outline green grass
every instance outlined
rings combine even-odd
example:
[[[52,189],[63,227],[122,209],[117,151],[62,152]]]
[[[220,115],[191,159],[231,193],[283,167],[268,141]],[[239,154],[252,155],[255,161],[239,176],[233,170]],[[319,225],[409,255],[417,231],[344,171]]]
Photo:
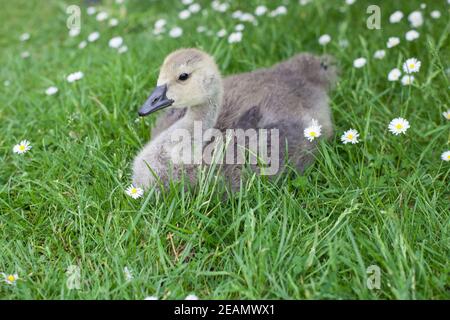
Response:
[[[449,22],[447,1],[359,1],[349,7],[342,1],[318,1],[302,8],[297,1],[287,1],[288,15],[275,18],[261,17],[257,28],[247,23],[242,43],[236,44],[194,32],[197,25],[205,25],[215,32],[224,27],[230,30],[237,22],[229,16],[237,8],[251,13],[259,2],[275,8],[273,1],[232,1],[231,9],[223,15],[210,10],[207,16],[197,14],[185,21],[177,21],[182,5],[177,1],[127,1],[125,10],[111,1],[103,1],[104,8],[121,23],[114,29],[83,13],[81,36],[68,38],[64,1],[1,1],[0,24],[0,91],[0,272],[20,274],[16,287],[0,283],[0,299],[143,299],[147,294],[169,299],[181,299],[191,292],[204,299],[449,299],[450,216],[449,163],[441,161],[440,154],[450,148],[450,123],[441,115],[449,106]],[[316,162],[301,177],[293,172],[271,182],[254,176],[239,192],[223,197],[224,188],[219,179],[206,179],[197,192],[184,192],[179,185],[158,197],[152,192],[135,201],[123,194],[130,181],[130,162],[146,140],[155,117],[137,120],[137,109],[153,87],[162,58],[178,47],[200,47],[214,55],[224,75],[271,65],[298,52],[330,53],[336,57],[342,68],[341,80],[330,96],[336,131],[335,138],[320,144]],[[387,17],[398,8],[407,14],[427,2],[424,25],[418,29],[421,38],[413,42],[404,41],[404,33],[411,29],[405,17],[400,24],[390,24]],[[423,61],[413,87],[387,82],[387,73],[411,56]],[[167,18],[169,27],[177,24],[185,29],[182,39],[154,38],[151,27],[158,18]],[[382,10],[382,30],[366,29],[366,7],[377,2]],[[65,272],[69,265],[81,266],[82,290],[68,290]],[[390,120],[401,115],[412,123],[406,135],[394,136],[386,130]],[[368,290],[366,268],[376,264],[381,270],[381,290]],[[387,51],[385,60],[373,60],[374,50],[383,49],[389,36],[399,36],[402,44]],[[339,138],[343,131],[353,127],[362,134],[358,145],[342,145]],[[106,44],[111,37],[121,34],[130,51],[120,56]],[[28,138],[34,148],[21,157],[11,152],[14,144]],[[102,37],[82,50],[76,48],[79,42],[98,29]],[[69,85],[64,76],[81,69],[84,79]],[[325,48],[318,46],[317,38],[327,32],[334,40]],[[367,56],[368,64],[360,70],[352,67],[353,59]],[[43,92],[50,84],[59,87],[58,95],[47,97]],[[126,265],[133,271],[134,279],[127,283],[122,272]],[[17,39],[22,32],[30,32],[31,40],[22,43]],[[437,8],[443,15],[436,21],[428,13]],[[339,39],[349,39],[348,49],[338,46]],[[32,56],[23,60],[19,54],[27,49]]]

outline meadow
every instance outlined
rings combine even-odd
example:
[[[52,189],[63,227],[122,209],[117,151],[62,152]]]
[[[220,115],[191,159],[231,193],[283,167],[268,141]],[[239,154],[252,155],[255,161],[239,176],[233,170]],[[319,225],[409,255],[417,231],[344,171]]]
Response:
[[[199,7],[185,1],[105,0],[88,4],[83,1],[0,0],[0,159],[0,299],[183,299],[190,294],[201,299],[450,299],[450,263],[450,163],[444,153],[450,149],[449,82],[450,65],[449,4],[447,0],[398,1],[298,0],[293,1],[235,0],[214,2],[195,0]],[[336,135],[329,141],[321,140],[314,164],[301,175],[292,170],[273,181],[255,175],[236,192],[229,191],[217,176],[207,176],[197,189],[189,191],[177,184],[160,194],[150,191],[135,200],[125,193],[131,182],[131,163],[136,153],[150,138],[150,129],[158,114],[139,119],[137,111],[155,85],[160,64],[168,53],[181,47],[197,47],[214,55],[223,76],[267,67],[300,52],[334,55],[341,69],[340,80],[330,96]],[[81,9],[80,32],[68,31],[66,7],[75,4]],[[380,30],[367,27],[367,6],[377,4],[381,11]],[[387,128],[392,119],[405,118],[411,127],[396,136]],[[411,57],[421,62],[412,82],[402,64]],[[359,132],[359,142],[343,144],[340,135],[352,128]],[[27,139],[32,148],[26,152],[15,146]],[[379,270],[379,287],[371,284]],[[396,67],[402,76],[390,73]]]

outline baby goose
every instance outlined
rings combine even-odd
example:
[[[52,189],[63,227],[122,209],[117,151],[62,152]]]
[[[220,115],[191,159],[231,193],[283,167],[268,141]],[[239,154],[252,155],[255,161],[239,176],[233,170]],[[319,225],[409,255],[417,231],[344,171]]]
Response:
[[[165,59],[158,80],[158,85],[138,113],[143,116],[172,105],[158,120],[152,132],[153,139],[144,148],[134,160],[133,171],[133,184],[146,188],[155,185],[155,176],[160,178],[166,185],[171,178],[177,180],[184,169],[190,182],[195,183],[195,166],[173,160],[173,152],[177,145],[171,137],[176,130],[183,129],[193,134],[195,121],[203,121],[202,131],[215,127],[225,134],[227,129],[277,129],[279,136],[278,158],[281,162],[281,173],[286,159],[300,171],[312,162],[316,143],[307,141],[303,134],[304,128],[308,127],[314,118],[322,127],[322,134],[327,138],[332,135],[332,125],[327,92],[336,81],[336,70],[330,57],[317,57],[307,54],[299,54],[286,61],[269,68],[231,76],[224,79],[223,84],[220,73],[213,59],[205,53],[196,49],[184,49],[173,52]],[[224,165],[224,173],[235,190],[240,186],[242,164]],[[234,140],[230,144],[238,145],[238,141]],[[198,147],[206,148],[206,143]]]

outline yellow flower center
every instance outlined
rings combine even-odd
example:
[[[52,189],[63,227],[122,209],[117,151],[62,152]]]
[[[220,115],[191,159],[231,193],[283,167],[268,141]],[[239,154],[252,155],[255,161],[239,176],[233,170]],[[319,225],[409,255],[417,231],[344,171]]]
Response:
[[[25,150],[25,146],[24,145],[20,145],[19,147],[20,151],[24,151]]]
[[[352,134],[348,134],[348,139],[353,139],[353,135]]]
[[[447,154],[447,159],[449,159],[450,161],[450,153],[448,156]]]
[[[402,124],[398,124],[394,127],[396,127],[396,129],[402,129],[403,127],[403,125]]]
[[[14,282],[15,280],[15,276],[13,275],[8,275],[7,280],[11,282]]]
[[[131,191],[132,194],[136,194],[137,193],[137,189],[136,188],[132,188]]]
[[[415,68],[415,64],[411,63],[409,66],[410,69],[414,69]]]
[[[313,130],[310,134],[310,136],[315,137],[316,137],[316,132],[313,132]]]

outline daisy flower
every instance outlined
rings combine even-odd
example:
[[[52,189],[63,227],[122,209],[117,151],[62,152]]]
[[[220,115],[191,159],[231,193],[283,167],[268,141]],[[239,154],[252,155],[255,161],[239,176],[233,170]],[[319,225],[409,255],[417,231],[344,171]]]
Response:
[[[29,51],[23,51],[25,52],[21,52],[20,56],[22,57],[20,58],[26,59],[30,57],[30,55]]]
[[[304,130],[304,135],[307,140],[311,142],[316,138],[320,137],[321,133],[321,128],[322,126],[318,124],[318,122],[314,119],[312,119],[311,124],[311,126],[310,126],[305,129]]]
[[[441,16],[441,12],[438,10],[433,10],[430,14],[430,16],[434,19],[439,19]]]
[[[419,72],[421,66],[421,62],[415,58],[408,58],[403,65],[403,68],[404,72],[409,74]]]
[[[192,4],[193,0],[182,0],[182,2],[181,0],[182,4],[187,5]]]
[[[401,71],[397,68],[395,68],[391,70],[388,75],[388,80],[391,81],[398,81],[401,75]]]
[[[109,26],[114,27],[118,25],[119,24],[119,20],[115,18],[111,18],[109,21]]]
[[[228,38],[228,42],[231,44],[241,42],[242,40],[242,36],[243,36],[242,32],[234,32],[230,34]]]
[[[28,33],[25,33],[21,34],[19,38],[21,42],[22,41],[23,42],[29,40],[30,38],[30,34]]]
[[[411,30],[407,32],[406,31],[405,38],[408,41],[413,41],[419,38],[420,34],[420,33],[415,30]]]
[[[96,13],[96,8],[91,6],[92,7],[88,7],[86,10],[86,11],[88,15],[92,15]]]
[[[448,120],[450,120],[450,109],[442,113],[444,117]]]
[[[355,3],[357,1],[355,0],[345,0],[345,2],[347,5],[351,5]]]
[[[126,45],[122,45],[118,50],[118,53],[121,54],[122,54],[128,51],[128,47]]]
[[[218,31],[216,35],[218,36],[216,37],[222,38],[226,36],[227,35],[227,31],[224,29],[222,29]]]
[[[374,58],[377,59],[382,59],[384,58],[386,54],[385,50],[377,50],[374,54]]]
[[[188,10],[192,13],[196,13],[200,11],[201,9],[201,8],[200,4],[196,3],[191,4],[188,8]]]
[[[396,46],[400,43],[400,39],[397,37],[390,37],[388,40],[387,44],[387,48],[391,48]]]
[[[120,47],[123,43],[123,38],[119,36],[118,36],[110,39],[108,44],[109,46],[110,47],[116,49]]]
[[[402,85],[407,86],[411,85],[412,84],[414,80],[414,76],[410,75],[404,75],[401,80]]]
[[[196,30],[198,33],[202,33],[206,31],[208,29],[204,26],[198,26],[196,29]]]
[[[188,294],[190,295],[186,296],[185,300],[199,300],[198,296],[197,296],[194,294]]]
[[[343,132],[345,133],[341,136],[341,140],[343,144],[345,144],[350,143],[355,144],[359,142],[358,140],[359,134],[356,129],[350,129],[350,130]]]
[[[154,296],[147,296],[147,298],[146,296],[144,300],[158,300],[158,297]]]
[[[19,154],[23,154],[29,151],[32,147],[30,144],[31,143],[27,140],[23,140],[18,144],[16,144],[13,148],[13,152]]]
[[[108,17],[108,13],[103,11],[101,12],[99,12],[96,17],[96,20],[99,21],[103,21],[107,19]]]
[[[242,31],[246,28],[245,27],[243,24],[239,24],[235,26],[235,30],[238,31]]]
[[[412,27],[416,28],[422,26],[423,24],[423,16],[421,12],[419,11],[413,11],[413,12],[409,14],[408,19]]]
[[[355,59],[353,63],[353,66],[356,68],[361,68],[365,65],[367,61],[366,59],[361,57],[362,58]]]
[[[397,23],[401,21],[404,15],[403,14],[401,11],[395,11],[389,18],[390,23],[395,24],[393,23]]]
[[[266,6],[262,5],[261,5],[257,7],[256,7],[255,11],[255,15],[257,16],[261,16],[265,14],[268,10]]]
[[[444,161],[450,161],[450,150],[448,151],[446,151],[441,154],[441,159]]]
[[[98,32],[91,32],[93,33],[89,34],[88,39],[89,42],[93,42],[99,39],[100,35],[100,33]]]
[[[189,10],[185,9],[186,10],[182,10],[179,14],[180,15],[178,15],[181,20],[185,20],[189,18],[191,16],[191,12]]]
[[[321,36],[320,36],[318,40],[319,44],[323,46],[324,46],[330,42],[331,40],[331,39],[330,35],[326,34],[325,34]]]
[[[67,76],[67,81],[70,83],[72,83],[79,80],[83,78],[84,76],[83,72],[79,71],[72,73]]]
[[[126,189],[125,193],[134,199],[141,198],[144,192],[142,188],[136,187],[132,185],[131,185]]]
[[[278,7],[274,10],[270,12],[269,16],[271,17],[275,17],[279,15],[283,15],[287,14],[287,8],[284,6],[280,6]]]
[[[299,4],[302,6],[304,6],[311,2],[311,0],[299,0]]]
[[[87,42],[85,41],[83,41],[79,43],[78,47],[79,49],[83,49],[87,46]]]
[[[56,94],[58,92],[58,88],[53,86],[52,86],[48,88],[47,88],[45,92],[47,96],[48,95],[50,96]]]
[[[394,118],[389,124],[388,128],[391,133],[395,135],[403,134],[410,128],[410,124],[409,123],[406,119],[402,118]]]
[[[183,29],[179,27],[175,27],[170,30],[169,35],[170,37],[175,38],[181,37],[183,33]]]
[[[154,27],[156,29],[160,29],[164,28],[164,27],[166,24],[167,23],[165,19],[159,19],[155,22]]]
[[[16,282],[19,278],[17,273],[13,274],[10,274],[0,273],[4,278],[4,280],[7,284],[12,285],[16,285]]]
[[[134,278],[132,273],[130,269],[126,266],[125,266],[123,270],[125,279],[127,280],[125,281],[130,281]]]

